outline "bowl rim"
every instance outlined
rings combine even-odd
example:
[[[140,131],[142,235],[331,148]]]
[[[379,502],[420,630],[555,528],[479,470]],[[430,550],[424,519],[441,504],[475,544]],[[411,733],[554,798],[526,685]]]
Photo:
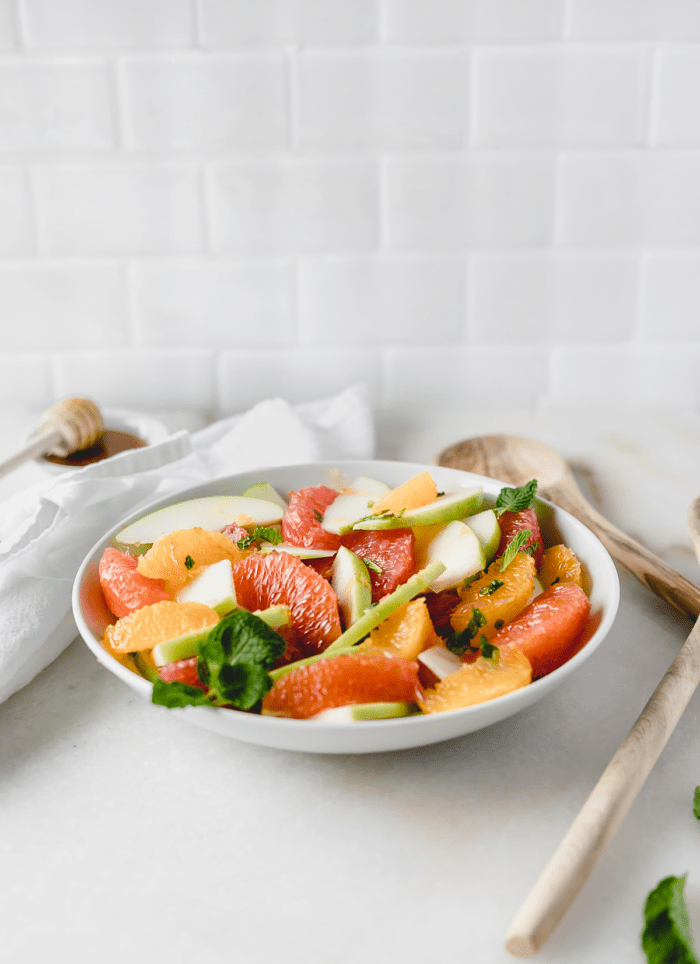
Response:
[[[391,734],[399,732],[405,735],[419,727],[423,738],[400,741],[400,746],[379,747],[379,751],[427,744],[469,733],[506,718],[532,704],[558,685],[599,649],[613,624],[619,607],[620,587],[617,569],[606,548],[593,532],[568,512],[546,499],[536,496],[538,503],[549,508],[555,521],[563,521],[586,541],[596,554],[601,570],[594,581],[593,592],[604,578],[606,591],[600,622],[589,638],[573,657],[552,672],[520,689],[488,701],[459,709],[433,714],[417,714],[403,718],[372,721],[368,723],[315,721],[273,717],[234,711],[218,707],[186,707],[168,711],[221,733],[233,728],[242,731],[226,734],[236,738],[286,749],[301,749],[313,752],[376,752],[365,748],[330,750],[317,750],[312,747],[287,746],[286,739],[274,739],[283,732],[290,735],[292,744],[298,742],[292,734],[326,731],[330,734],[371,732],[377,736],[387,734],[385,742],[392,744]],[[373,459],[333,459],[251,469],[192,485],[177,493],[155,500],[125,516],[94,544],[83,559],[73,583],[72,598],[73,614],[83,641],[105,667],[139,694],[150,699],[152,683],[123,665],[103,648],[84,619],[81,602],[81,590],[86,574],[98,564],[102,552],[125,525],[155,510],[177,502],[199,497],[201,490],[229,486],[237,480],[247,480],[253,475],[261,479],[268,473],[345,470],[365,475],[367,466],[376,466],[379,479],[384,465],[395,472],[405,470],[413,474],[426,469],[474,484],[481,484],[491,488],[509,486],[506,482],[462,470],[422,463]],[[430,737],[430,731],[457,730],[450,735]],[[496,717],[480,725],[469,726],[479,718]],[[218,726],[215,717],[226,722]],[[253,726],[255,734],[248,732]]]

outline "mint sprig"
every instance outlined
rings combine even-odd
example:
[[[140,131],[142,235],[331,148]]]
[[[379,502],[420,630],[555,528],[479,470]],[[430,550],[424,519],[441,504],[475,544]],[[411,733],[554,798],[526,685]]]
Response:
[[[252,533],[236,542],[238,548],[242,550],[247,549],[259,542],[264,541],[268,542],[274,545],[280,544],[283,540],[281,532],[272,526],[263,526],[255,525]]]
[[[523,486],[515,488],[504,487],[500,492],[496,501],[495,511],[497,516],[501,515],[505,512],[518,512],[528,508],[532,507],[536,493],[538,484],[537,479],[532,479]]]
[[[524,529],[517,533],[514,537],[508,544],[501,558],[500,573],[504,572],[513,560],[519,551],[523,548],[530,538],[532,534],[531,529]]]
[[[177,682],[167,683],[160,681],[154,683],[152,702],[169,707],[192,705],[232,706],[238,709],[249,710],[272,688],[273,681],[268,672],[274,663],[285,652],[286,642],[260,618],[239,608],[220,621],[199,645],[197,669],[199,679],[208,688],[205,694],[201,689]]]
[[[683,892],[686,876],[678,877],[670,876],[662,880],[646,899],[644,910],[644,926],[641,938],[641,945],[649,964],[698,964],[697,958],[694,954],[686,906]]]
[[[480,610],[472,606],[472,612],[470,620],[464,629],[458,633],[452,633],[445,642],[446,647],[457,655],[462,656],[470,646],[471,642],[482,627],[486,624],[487,620]]]

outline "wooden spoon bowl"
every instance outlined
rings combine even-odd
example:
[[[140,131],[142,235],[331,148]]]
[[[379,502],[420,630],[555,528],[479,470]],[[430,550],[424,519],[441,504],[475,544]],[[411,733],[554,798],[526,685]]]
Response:
[[[614,526],[589,503],[580,490],[570,468],[560,454],[541,441],[514,435],[490,435],[467,439],[444,449],[436,458],[437,464],[472,472],[501,480],[517,487],[536,477],[538,481],[538,493],[576,517],[595,533],[614,558],[623,565],[646,586],[684,615],[696,618],[700,613],[700,588],[629,536]]]

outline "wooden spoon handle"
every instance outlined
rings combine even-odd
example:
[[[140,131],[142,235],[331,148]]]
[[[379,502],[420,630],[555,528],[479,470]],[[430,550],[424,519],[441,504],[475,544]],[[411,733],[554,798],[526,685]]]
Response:
[[[700,681],[700,619],[626,738],[608,765],[574,822],[516,916],[506,936],[506,948],[515,956],[529,956],[535,953],[558,924],[581,889],[625,816],[669,738]]]
[[[609,551],[612,557],[623,565],[646,586],[684,615],[696,619],[700,614],[700,588],[638,542],[618,529],[588,503],[575,485],[571,484],[550,486],[546,492],[546,497],[575,516],[594,532]]]
[[[62,436],[59,432],[50,430],[43,432],[37,436],[28,444],[4,461],[0,462],[0,477],[4,476],[24,462],[43,454],[50,450],[53,446],[61,442]]]

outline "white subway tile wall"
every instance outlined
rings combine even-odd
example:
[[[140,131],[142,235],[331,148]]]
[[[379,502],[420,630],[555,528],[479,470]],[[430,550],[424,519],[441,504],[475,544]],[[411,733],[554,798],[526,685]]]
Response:
[[[363,380],[374,403],[399,406],[414,397],[457,395],[478,404],[559,404],[700,406],[700,76],[700,1],[684,0],[0,0],[0,401],[42,407],[63,394],[89,394],[105,405],[231,413],[273,394],[304,402]]]

